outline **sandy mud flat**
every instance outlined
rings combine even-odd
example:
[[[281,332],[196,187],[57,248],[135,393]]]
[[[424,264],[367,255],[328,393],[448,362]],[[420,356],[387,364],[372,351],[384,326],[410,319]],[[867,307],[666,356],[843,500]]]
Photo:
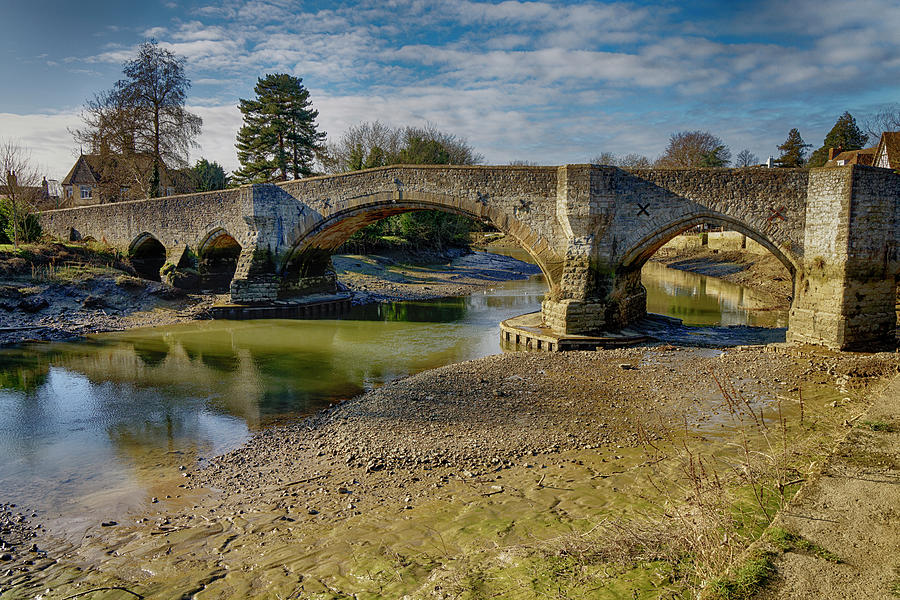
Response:
[[[267,429],[235,451],[203,463],[174,466],[167,492],[128,522],[109,524],[102,515],[77,540],[43,532],[12,549],[0,572],[1,598],[62,598],[95,589],[94,597],[203,598],[379,598],[544,597],[561,589],[572,597],[656,597],[662,590],[686,590],[686,576],[657,556],[613,557],[596,532],[608,540],[621,524],[661,515],[693,496],[684,475],[699,457],[724,480],[738,476],[730,469],[740,439],[767,455],[780,436],[789,441],[791,489],[795,492],[867,409],[870,399],[900,367],[897,355],[843,356],[779,346],[733,348],[725,351],[658,346],[593,352],[498,355],[432,370],[387,385],[303,420]],[[737,557],[754,536],[737,533],[724,544]],[[662,537],[683,539],[677,527]],[[25,524],[41,520],[22,515]]]

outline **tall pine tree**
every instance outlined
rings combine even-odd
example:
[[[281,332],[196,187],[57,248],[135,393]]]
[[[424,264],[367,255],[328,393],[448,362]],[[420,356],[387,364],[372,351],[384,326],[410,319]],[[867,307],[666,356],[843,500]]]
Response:
[[[810,156],[808,167],[822,167],[828,159],[829,148],[835,148],[843,151],[863,149],[869,137],[857,126],[855,119],[849,112],[845,112],[825,137],[823,145]]]
[[[309,102],[309,92],[302,84],[302,79],[286,74],[269,74],[259,79],[254,89],[257,98],[249,100],[241,99],[239,108],[243,115],[244,122],[237,135],[236,149],[241,167],[233,175],[239,182],[256,183],[297,179],[311,174],[314,156],[324,140],[326,134],[317,130],[316,120],[318,113]]]
[[[777,160],[778,166],[790,168],[803,167],[805,163],[805,156],[806,150],[812,145],[804,143],[797,128],[791,129],[786,140],[782,145],[777,148],[781,150],[781,154]]]

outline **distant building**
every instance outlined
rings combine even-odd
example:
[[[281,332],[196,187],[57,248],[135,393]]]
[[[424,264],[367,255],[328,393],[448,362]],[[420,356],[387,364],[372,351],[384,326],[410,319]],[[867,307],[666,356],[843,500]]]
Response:
[[[875,150],[873,166],[892,169],[900,169],[900,132],[883,132],[880,140]]]
[[[829,167],[851,165],[861,165],[872,166],[875,154],[875,147],[857,150],[843,151],[839,148],[829,148],[829,157],[824,166]]]
[[[126,159],[121,156],[112,156],[104,163],[99,154],[82,154],[61,183],[65,206],[80,206],[128,200],[146,199],[149,195],[149,184],[153,167],[153,157],[148,154],[137,154]],[[160,167],[160,191],[163,197],[191,191],[183,182],[184,177],[177,171],[171,173],[164,164]]]
[[[44,177],[41,186],[20,186],[17,194],[36,210],[48,210],[60,207],[62,200],[60,196],[61,192],[61,188],[58,180],[48,180]],[[6,199],[10,196],[6,186],[0,186],[0,198]]]
[[[869,148],[847,151],[843,151],[839,148],[829,148],[829,160],[825,163],[825,167],[841,166],[858,164],[859,165],[874,166],[883,168],[900,169],[900,132],[883,132],[878,144]]]

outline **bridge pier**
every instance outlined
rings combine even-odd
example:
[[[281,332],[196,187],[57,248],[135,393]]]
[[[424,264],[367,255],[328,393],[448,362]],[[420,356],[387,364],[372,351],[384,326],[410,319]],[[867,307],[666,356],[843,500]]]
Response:
[[[802,267],[795,281],[795,295],[790,314],[787,341],[817,344],[843,350],[872,350],[896,346],[896,320],[897,281],[900,265],[895,229],[900,211],[900,188],[897,176],[888,170],[857,168],[849,169],[818,169],[811,172],[807,204]]]

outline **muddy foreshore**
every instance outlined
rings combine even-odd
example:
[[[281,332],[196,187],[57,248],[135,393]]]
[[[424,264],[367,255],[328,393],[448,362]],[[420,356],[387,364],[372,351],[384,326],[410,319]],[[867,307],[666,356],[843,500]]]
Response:
[[[573,571],[558,570],[574,539],[583,539],[602,525],[651,512],[664,503],[657,490],[682,477],[687,460],[679,445],[700,457],[728,451],[736,434],[734,398],[739,398],[765,427],[788,421],[795,463],[806,465],[789,476],[801,481],[866,406],[870,396],[900,365],[896,355],[836,355],[781,346],[741,348],[718,351],[660,346],[591,352],[497,355],[433,370],[391,383],[301,421],[263,430],[241,448],[206,462],[174,466],[167,493],[127,523],[110,523],[103,514],[79,539],[63,539],[35,529],[36,537],[10,550],[0,574],[0,598],[63,598],[93,590],[97,597],[124,598],[122,590],[148,598],[205,597],[381,598],[542,597],[556,587],[568,589],[573,597],[644,596],[681,585],[675,575],[647,568],[586,564]],[[678,490],[665,502],[686,500]]]
[[[719,480],[741,480],[741,471],[763,474],[765,465],[740,462],[735,446],[763,457],[776,456],[771,440],[784,439],[785,462],[778,465],[794,489],[817,472],[837,441],[858,423],[874,396],[900,368],[897,354],[855,355],[778,345],[711,350],[658,345],[606,351],[497,355],[431,370],[391,383],[302,420],[264,429],[238,449],[210,460],[160,466],[166,471],[141,511],[117,522],[100,513],[86,530],[64,535],[43,526],[44,515],[4,504],[0,524],[0,598],[309,598],[417,598],[650,597],[683,593],[691,584],[674,564],[684,548],[667,555],[661,550],[678,540],[690,552],[709,551],[700,542],[709,539],[717,554],[737,557],[758,533],[701,528],[695,521]],[[340,257],[335,262],[345,284],[363,300],[437,297],[468,292],[529,273],[501,259],[468,256],[460,268],[405,266],[390,258]],[[673,514],[680,518],[631,529],[627,524]],[[697,464],[716,475],[697,478]]]
[[[163,283],[148,281],[122,273],[118,275],[105,274],[87,275],[70,282],[0,279],[0,347],[36,341],[70,341],[90,334],[144,327],[156,327],[207,318],[209,307],[226,300],[227,296],[213,293],[186,293]],[[414,257],[400,255],[336,256],[334,261],[342,290],[350,294],[355,305],[389,301],[428,299],[468,294],[503,281],[526,278],[541,272],[537,267],[506,256],[481,252],[460,252]],[[411,257],[429,264],[407,264]]]

